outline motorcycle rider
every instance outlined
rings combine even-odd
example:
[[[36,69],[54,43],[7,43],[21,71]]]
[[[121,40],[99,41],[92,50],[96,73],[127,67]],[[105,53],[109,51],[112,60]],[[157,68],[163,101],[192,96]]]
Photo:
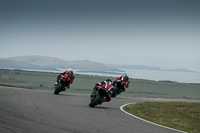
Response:
[[[107,91],[106,97],[106,101],[109,102],[111,99],[111,93],[112,89],[113,85],[112,87],[112,83],[111,79],[106,79],[108,80],[96,83],[93,89],[93,91],[91,95],[89,96],[93,97],[96,93],[96,91],[100,88],[105,88]]]
[[[67,84],[66,82],[67,86],[65,87],[69,88],[70,86],[71,83],[72,85],[74,78],[75,80],[75,76],[74,73],[71,68],[68,68],[67,70],[59,74],[58,73],[56,84],[55,82],[55,87],[57,85],[61,77],[65,77],[67,80]]]
[[[123,90],[123,93],[126,89],[127,88],[129,87],[130,79],[129,81],[129,76],[128,76],[125,74],[115,79],[112,84],[114,88],[115,87],[118,87],[119,91],[116,93],[120,94]]]

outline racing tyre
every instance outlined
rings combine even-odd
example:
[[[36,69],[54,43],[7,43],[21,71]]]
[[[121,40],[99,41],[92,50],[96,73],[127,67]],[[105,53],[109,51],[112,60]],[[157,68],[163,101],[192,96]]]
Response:
[[[54,94],[57,95],[62,91],[63,86],[60,82],[55,88]]]
[[[102,97],[99,95],[97,95],[89,104],[90,107],[93,107],[98,104],[98,103],[101,99]]]
[[[113,94],[110,96],[113,97],[115,98],[117,95],[118,87],[114,87],[113,90]]]

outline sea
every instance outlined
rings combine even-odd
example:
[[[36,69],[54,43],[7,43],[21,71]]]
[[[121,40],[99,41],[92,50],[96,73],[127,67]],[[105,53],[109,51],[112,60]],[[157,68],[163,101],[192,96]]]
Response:
[[[111,77],[116,78],[124,74],[127,74],[130,78],[137,79],[142,79],[158,81],[170,81],[184,83],[195,83],[200,84],[200,72],[186,72],[168,71],[150,70],[131,69],[118,68],[119,69],[125,71],[123,72],[115,71],[103,73],[89,72],[84,72],[78,69],[73,69],[74,73],[76,74],[80,74],[98,76],[107,76]],[[24,70],[33,71],[42,71],[49,72],[60,73],[64,71],[65,71],[65,69],[61,69],[57,68],[58,71],[44,70],[22,69]]]
[[[198,72],[185,72],[169,71],[165,71],[151,70],[147,70],[131,69],[127,69],[119,68],[119,69],[124,71],[125,72],[108,73],[103,73],[85,72],[80,72],[79,70],[75,70],[73,69],[75,73],[80,74],[91,75],[96,76],[103,76],[118,77],[126,73],[130,78],[139,79],[153,80],[158,81],[171,81],[185,83],[200,83],[200,73]]]

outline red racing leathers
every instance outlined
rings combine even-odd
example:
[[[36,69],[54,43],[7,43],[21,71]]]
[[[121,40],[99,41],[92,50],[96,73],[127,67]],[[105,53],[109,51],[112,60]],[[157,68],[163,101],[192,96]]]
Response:
[[[124,91],[127,89],[124,89],[129,87],[130,79],[129,81],[129,76],[125,75],[124,75],[122,76],[121,76],[117,78],[114,80],[112,85],[115,87],[117,87],[121,90]]]
[[[73,72],[74,71],[68,70],[62,73],[58,74],[57,79],[57,84],[59,80],[62,76],[66,78],[67,80],[67,88],[71,87],[70,86],[71,83],[72,85],[74,78],[75,80],[75,76]]]
[[[104,81],[96,83],[94,89],[93,87],[93,92],[91,96],[96,93],[96,91],[100,88],[106,88],[107,91],[106,100],[109,101],[111,100],[111,91],[113,86],[111,80],[108,80]]]

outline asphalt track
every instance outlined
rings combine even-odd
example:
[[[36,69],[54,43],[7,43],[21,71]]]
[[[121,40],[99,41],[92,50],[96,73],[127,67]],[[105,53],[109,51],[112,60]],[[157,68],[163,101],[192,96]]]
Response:
[[[179,133],[176,131],[154,125],[140,120],[130,116],[126,114],[120,110],[120,106],[127,103],[143,102],[145,101],[141,99],[129,98],[122,98],[120,97],[114,98],[109,102],[104,103],[101,105],[91,109],[88,105],[90,101],[89,95],[85,94],[74,94],[65,92],[61,92],[60,95],[54,95],[53,90],[51,91],[34,90],[5,87],[0,86],[0,133]]]

